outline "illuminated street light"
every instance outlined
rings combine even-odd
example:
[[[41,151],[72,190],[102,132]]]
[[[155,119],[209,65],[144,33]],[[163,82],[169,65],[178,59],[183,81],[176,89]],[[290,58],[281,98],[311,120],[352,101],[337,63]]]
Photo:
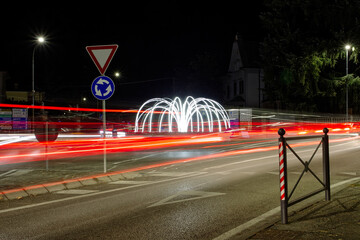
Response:
[[[348,121],[348,83],[347,79],[348,73],[348,53],[351,47],[351,46],[347,44],[345,47],[346,51],[346,121]],[[353,48],[354,50],[354,47]]]
[[[45,38],[41,36],[37,38],[37,40],[40,44],[41,43],[45,42]]]
[[[116,72],[114,74],[116,78],[117,76],[117,78],[121,77],[121,73],[120,72]]]
[[[32,106],[36,105],[35,104],[35,88],[34,75],[35,53],[36,48],[40,45],[44,43],[45,43],[45,38],[42,36],[38,36],[36,40],[36,44],[33,49],[32,60]],[[34,107],[32,110],[32,127],[34,123]]]

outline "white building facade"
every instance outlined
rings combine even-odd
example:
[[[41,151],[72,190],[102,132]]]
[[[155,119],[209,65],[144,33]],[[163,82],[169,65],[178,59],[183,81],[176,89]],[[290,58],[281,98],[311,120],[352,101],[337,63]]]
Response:
[[[264,97],[263,88],[264,90],[264,72],[261,67],[258,46],[256,43],[243,41],[237,34],[233,43],[232,50],[228,72],[223,81],[224,103],[227,105],[236,107],[261,108]]]

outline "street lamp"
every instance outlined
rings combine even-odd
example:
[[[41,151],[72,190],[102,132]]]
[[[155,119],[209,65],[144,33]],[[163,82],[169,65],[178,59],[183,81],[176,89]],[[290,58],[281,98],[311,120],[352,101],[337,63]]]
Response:
[[[117,78],[121,77],[121,73],[120,72],[116,72],[115,71],[114,76]]]
[[[347,44],[345,47],[346,51],[346,120],[348,123],[348,83],[347,79],[348,73],[348,53],[351,47],[351,46]]]
[[[32,112],[32,127],[34,123],[34,114],[35,96],[35,92],[34,75],[34,67],[35,51],[37,47],[45,42],[45,38],[42,36],[38,36],[36,40],[36,44],[33,49],[32,58],[32,107],[33,105]]]
[[[41,36],[37,38],[37,40],[40,44],[41,43],[45,42],[45,38]]]

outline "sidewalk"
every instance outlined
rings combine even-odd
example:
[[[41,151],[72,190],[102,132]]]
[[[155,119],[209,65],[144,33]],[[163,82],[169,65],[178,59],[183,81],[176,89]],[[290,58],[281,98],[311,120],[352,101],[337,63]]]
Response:
[[[345,240],[360,239],[360,180],[352,184],[348,184],[346,187],[331,195],[331,201],[327,201],[323,200],[290,215],[289,216],[289,224],[282,224],[280,220],[273,225],[259,232],[248,239],[255,240],[270,240],[274,239],[281,240],[286,239],[307,240],[314,239],[318,240],[327,239]]]

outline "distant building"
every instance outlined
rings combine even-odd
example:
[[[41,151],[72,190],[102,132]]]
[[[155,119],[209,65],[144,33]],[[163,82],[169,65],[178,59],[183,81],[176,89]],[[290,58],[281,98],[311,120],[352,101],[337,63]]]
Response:
[[[28,104],[32,104],[32,92],[22,91],[6,91],[6,98],[7,102],[17,103]],[[44,92],[35,92],[34,98],[35,104],[36,105],[41,104],[43,101],[45,94]]]
[[[223,97],[225,105],[236,107],[245,107],[249,108],[253,107],[260,108],[264,99],[263,93],[264,85],[264,72],[261,66],[259,52],[259,45],[255,42],[245,41],[237,34],[233,43],[229,67],[227,75],[223,79],[223,91],[224,93]]]
[[[24,91],[18,90],[18,85],[17,83],[11,84],[9,84],[10,81],[11,83],[11,79],[7,71],[0,71],[0,103],[5,103],[28,104],[32,104],[32,92],[30,91]],[[44,101],[45,97],[45,93],[43,92],[35,92],[34,98],[35,102],[35,104],[40,104]],[[8,84],[6,83],[8,81]]]

